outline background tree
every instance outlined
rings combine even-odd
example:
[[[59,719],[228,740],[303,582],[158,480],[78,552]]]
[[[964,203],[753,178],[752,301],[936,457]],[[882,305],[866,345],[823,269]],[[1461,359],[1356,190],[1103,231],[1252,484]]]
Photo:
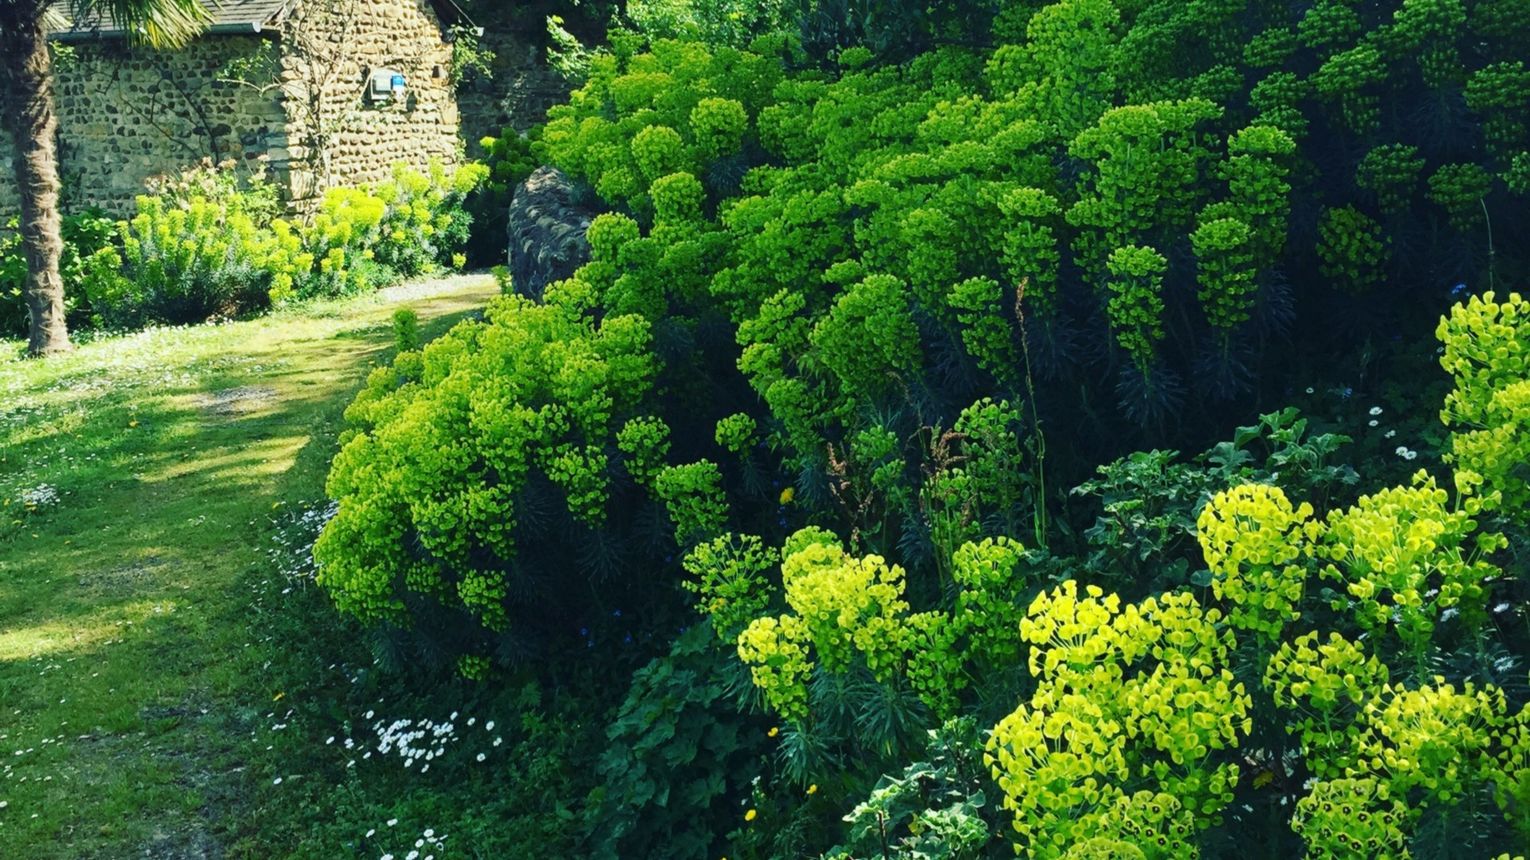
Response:
[[[20,199],[22,244],[28,267],[26,294],[30,319],[29,354],[40,355],[64,351],[71,348],[65,323],[64,293],[60,267],[62,249],[57,142],[57,119],[52,86],[52,64],[47,35],[60,13],[76,21],[99,22],[102,27],[122,28],[131,41],[157,47],[182,45],[204,27],[209,16],[197,0],[70,0],[56,6],[47,0],[0,0],[0,114],[14,141],[14,171]]]

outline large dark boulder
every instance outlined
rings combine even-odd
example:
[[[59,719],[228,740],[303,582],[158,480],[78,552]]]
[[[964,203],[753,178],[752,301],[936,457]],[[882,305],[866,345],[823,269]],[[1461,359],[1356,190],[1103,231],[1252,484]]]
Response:
[[[518,293],[539,301],[547,284],[572,276],[575,270],[589,260],[590,253],[586,235],[591,219],[598,213],[573,201],[573,181],[556,168],[545,166],[536,170],[514,191],[508,213],[508,255],[513,287]]]

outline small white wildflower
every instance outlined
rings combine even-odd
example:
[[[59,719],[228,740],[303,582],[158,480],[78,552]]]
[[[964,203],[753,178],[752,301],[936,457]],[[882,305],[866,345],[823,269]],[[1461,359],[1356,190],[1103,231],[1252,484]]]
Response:
[[[423,831],[423,836],[427,838],[433,837],[435,832],[432,828],[428,828]]]
[[[1382,407],[1378,406],[1373,406],[1369,411],[1370,416],[1377,416],[1382,415],[1383,411]]]
[[[1314,387],[1309,387],[1305,389],[1305,393],[1310,395],[1314,394]]]
[[[1394,452],[1398,457],[1406,458],[1410,452],[1406,446],[1398,446]]]
[[[493,731],[495,725],[494,721],[491,720],[486,722],[484,727],[486,731]]]
[[[370,838],[375,835],[376,831],[375,829],[369,829],[365,835],[365,838]]]
[[[481,752],[477,754],[476,759],[479,763],[485,761],[486,755]]]
[[[1440,619],[1443,622],[1448,621],[1459,613],[1457,607],[1448,607],[1441,612]]]
[[[283,781],[282,777],[278,777],[273,780],[273,785],[280,785]]]
[[[1379,423],[1377,419],[1373,419],[1368,422],[1368,426],[1372,427],[1376,427]]]
[[[1396,431],[1394,428],[1393,430],[1389,430],[1384,434],[1384,438],[1390,439],[1396,437]]]
[[[386,824],[389,828],[395,826],[398,822],[398,818],[394,818],[387,821]]]
[[[502,743],[502,738],[496,737],[493,743],[493,747],[499,747]]]

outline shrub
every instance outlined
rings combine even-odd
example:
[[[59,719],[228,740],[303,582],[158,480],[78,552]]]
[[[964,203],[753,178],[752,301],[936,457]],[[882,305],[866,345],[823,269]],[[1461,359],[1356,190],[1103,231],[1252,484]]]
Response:
[[[62,223],[63,251],[59,265],[64,286],[66,315],[72,330],[92,324],[92,296],[107,302],[121,287],[118,271],[121,265],[121,254],[116,242],[116,224],[97,211],[64,216]],[[28,265],[22,250],[18,220],[12,219],[0,235],[0,336],[22,337],[28,332],[29,314],[24,296]]]
[[[505,263],[507,214],[515,190],[538,166],[532,152],[533,141],[540,135],[541,127],[536,125],[525,135],[507,127],[496,136],[484,137],[478,142],[483,151],[482,162],[488,170],[483,182],[470,193],[462,205],[471,216],[472,224],[465,250],[470,263],[476,266],[485,266]]]
[[[1521,48],[1518,26],[1444,2],[1296,7],[1069,1],[1005,6],[998,49],[941,47],[898,65],[853,49],[831,68],[788,68],[774,55],[664,40],[591,58],[588,83],[552,113],[537,150],[613,208],[591,224],[592,260],[535,304],[509,303],[376,375],[350,411],[350,436],[330,480],[342,511],[319,543],[325,583],[341,608],[433,644],[512,664],[532,647],[511,631],[546,632],[546,642],[603,606],[641,598],[660,628],[680,572],[782,726],[772,782],[751,797],[758,821],[734,842],[762,856],[812,856],[840,840],[815,784],[858,802],[922,751],[927,729],[955,715],[995,727],[987,749],[992,817],[1031,856],[1194,856],[1260,837],[1281,855],[1333,849],[1339,827],[1308,803],[1292,828],[1297,803],[1327,779],[1371,781],[1323,789],[1385,809],[1396,798],[1406,839],[1483,855],[1510,843],[1486,787],[1507,784],[1502,723],[1523,698],[1519,625],[1484,625],[1485,607],[1515,606],[1495,508],[1476,503],[1519,475],[1497,452],[1518,450],[1514,342],[1492,310],[1446,351],[1461,383],[1457,439],[1486,417],[1503,428],[1479,474],[1453,497],[1431,478],[1353,499],[1357,473],[1334,458],[1344,438],[1288,409],[1266,413],[1255,428],[1219,427],[1296,384],[1304,363],[1392,374],[1390,337],[1432,317],[1444,265],[1474,284],[1520,272],[1521,250],[1488,247],[1470,204],[1486,205],[1496,231],[1521,228],[1505,157],[1457,97],[1460,81]],[[1081,495],[1102,497],[1091,527],[1057,501],[1058,482],[1141,441],[1199,444],[1217,427],[1233,437],[1190,463],[1158,450],[1113,463]],[[627,326],[619,360],[593,346],[611,325]],[[967,839],[972,803],[944,822]],[[1462,363],[1478,337],[1494,351]]]
[[[137,197],[135,215],[122,226],[124,288],[95,302],[96,310],[109,325],[137,325],[150,321],[193,323],[219,316],[239,316],[269,307],[272,291],[300,275],[308,259],[278,240],[278,234],[257,224],[246,204],[246,192],[218,190],[227,196],[204,197],[198,191],[185,198],[146,196]]]
[[[399,353],[417,350],[421,347],[418,315],[413,309],[405,307],[395,311],[392,318],[395,347]]]

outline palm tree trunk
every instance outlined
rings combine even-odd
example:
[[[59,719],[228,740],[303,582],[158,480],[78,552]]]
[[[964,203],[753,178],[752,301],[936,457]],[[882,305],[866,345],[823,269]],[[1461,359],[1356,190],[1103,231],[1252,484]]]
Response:
[[[14,145],[14,169],[20,198],[22,243],[29,270],[25,293],[30,316],[29,353],[38,356],[71,349],[65,322],[64,290],[60,270],[62,247],[56,131],[57,121],[53,98],[51,60],[40,2],[0,2],[0,83],[7,91],[4,103],[5,121],[12,133]]]

